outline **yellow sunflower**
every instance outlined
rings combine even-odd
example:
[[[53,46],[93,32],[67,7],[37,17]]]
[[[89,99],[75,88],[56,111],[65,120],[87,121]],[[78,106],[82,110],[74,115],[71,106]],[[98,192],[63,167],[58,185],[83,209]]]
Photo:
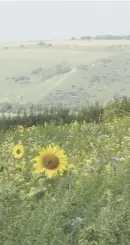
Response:
[[[17,129],[19,133],[22,133],[24,131],[24,127],[21,125],[20,125],[16,127],[18,128]]]
[[[53,146],[49,145],[48,147],[44,148],[39,152],[39,156],[37,156],[33,159],[35,162],[34,166],[36,174],[37,173],[43,173],[50,179],[55,178],[58,174],[62,175],[65,170],[67,170],[68,160],[66,155],[65,154],[63,149],[62,149],[58,146]]]
[[[23,157],[24,153],[24,146],[22,144],[18,144],[16,145],[15,145],[12,151],[13,156],[18,159]]]

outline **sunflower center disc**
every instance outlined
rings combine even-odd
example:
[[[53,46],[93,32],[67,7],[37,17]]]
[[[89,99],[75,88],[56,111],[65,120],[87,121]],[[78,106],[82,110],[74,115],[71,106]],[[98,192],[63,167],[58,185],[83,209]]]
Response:
[[[16,153],[19,154],[21,153],[21,150],[19,148]]]
[[[43,161],[44,163],[44,167],[46,167],[48,169],[56,169],[57,168],[59,164],[59,160],[57,156],[53,155],[48,156],[44,157]]]

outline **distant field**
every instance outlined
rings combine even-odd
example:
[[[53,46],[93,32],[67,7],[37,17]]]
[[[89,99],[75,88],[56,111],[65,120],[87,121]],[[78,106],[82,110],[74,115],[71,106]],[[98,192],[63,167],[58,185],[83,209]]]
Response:
[[[58,105],[61,103],[68,106],[80,106],[89,102],[97,100],[101,101],[103,104],[107,102],[115,96],[119,97],[125,95],[129,96],[130,86],[130,41],[128,40],[107,41],[97,40],[83,41],[73,40],[68,40],[64,41],[25,42],[13,43],[0,43],[0,104],[6,101],[12,104],[27,104],[31,102],[36,104],[41,103],[47,105],[53,104]]]

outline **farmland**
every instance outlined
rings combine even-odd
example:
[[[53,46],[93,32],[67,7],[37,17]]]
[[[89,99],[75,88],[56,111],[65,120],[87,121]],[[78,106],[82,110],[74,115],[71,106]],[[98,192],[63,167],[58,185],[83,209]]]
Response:
[[[97,100],[104,104],[114,97],[119,97],[124,95],[129,96],[129,92],[130,86],[129,82],[130,76],[130,60],[129,56],[130,52],[130,41],[128,40],[103,41],[93,40],[89,41],[67,40],[65,41],[25,42],[17,43],[0,43],[0,102],[1,106],[4,102],[8,102],[16,108],[18,104],[22,105],[37,104],[47,105],[48,106],[53,104],[57,106],[62,102],[63,105],[74,107],[81,107],[89,102],[93,102]]]

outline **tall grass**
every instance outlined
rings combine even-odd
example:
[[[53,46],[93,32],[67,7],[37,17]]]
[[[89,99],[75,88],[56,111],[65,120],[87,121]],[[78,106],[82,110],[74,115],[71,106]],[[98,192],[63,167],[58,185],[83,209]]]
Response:
[[[46,120],[42,121],[44,117],[38,117],[41,123],[47,122],[47,118],[53,119],[53,123],[31,127],[26,129],[20,133],[16,130],[9,130],[4,133],[0,132],[0,237],[0,245],[100,245],[129,245],[130,239],[130,136],[130,128],[129,101],[124,98],[119,104],[115,101],[110,103],[103,112],[104,120],[101,124],[94,124],[90,118],[94,120],[98,118],[98,114],[102,113],[97,106],[98,112],[94,110],[94,106],[88,109],[82,109],[78,115],[73,113],[71,116],[66,108],[63,121],[57,116],[62,115],[63,110],[60,111],[61,114],[57,114],[53,110],[44,114]],[[34,175],[31,159],[38,154],[39,149],[50,144],[51,142],[63,148],[68,158],[68,170],[62,177],[58,176],[53,180],[47,180],[44,175]],[[25,153],[22,159],[14,159],[12,155],[12,147],[20,140],[25,148]],[[22,122],[26,125],[34,125],[34,119],[37,116],[31,114],[29,118],[26,114]],[[18,119],[8,119],[15,123],[10,125],[22,124],[19,116]],[[122,107],[123,114],[119,113]],[[55,120],[51,117],[55,114]],[[71,120],[79,122],[71,123]]]

